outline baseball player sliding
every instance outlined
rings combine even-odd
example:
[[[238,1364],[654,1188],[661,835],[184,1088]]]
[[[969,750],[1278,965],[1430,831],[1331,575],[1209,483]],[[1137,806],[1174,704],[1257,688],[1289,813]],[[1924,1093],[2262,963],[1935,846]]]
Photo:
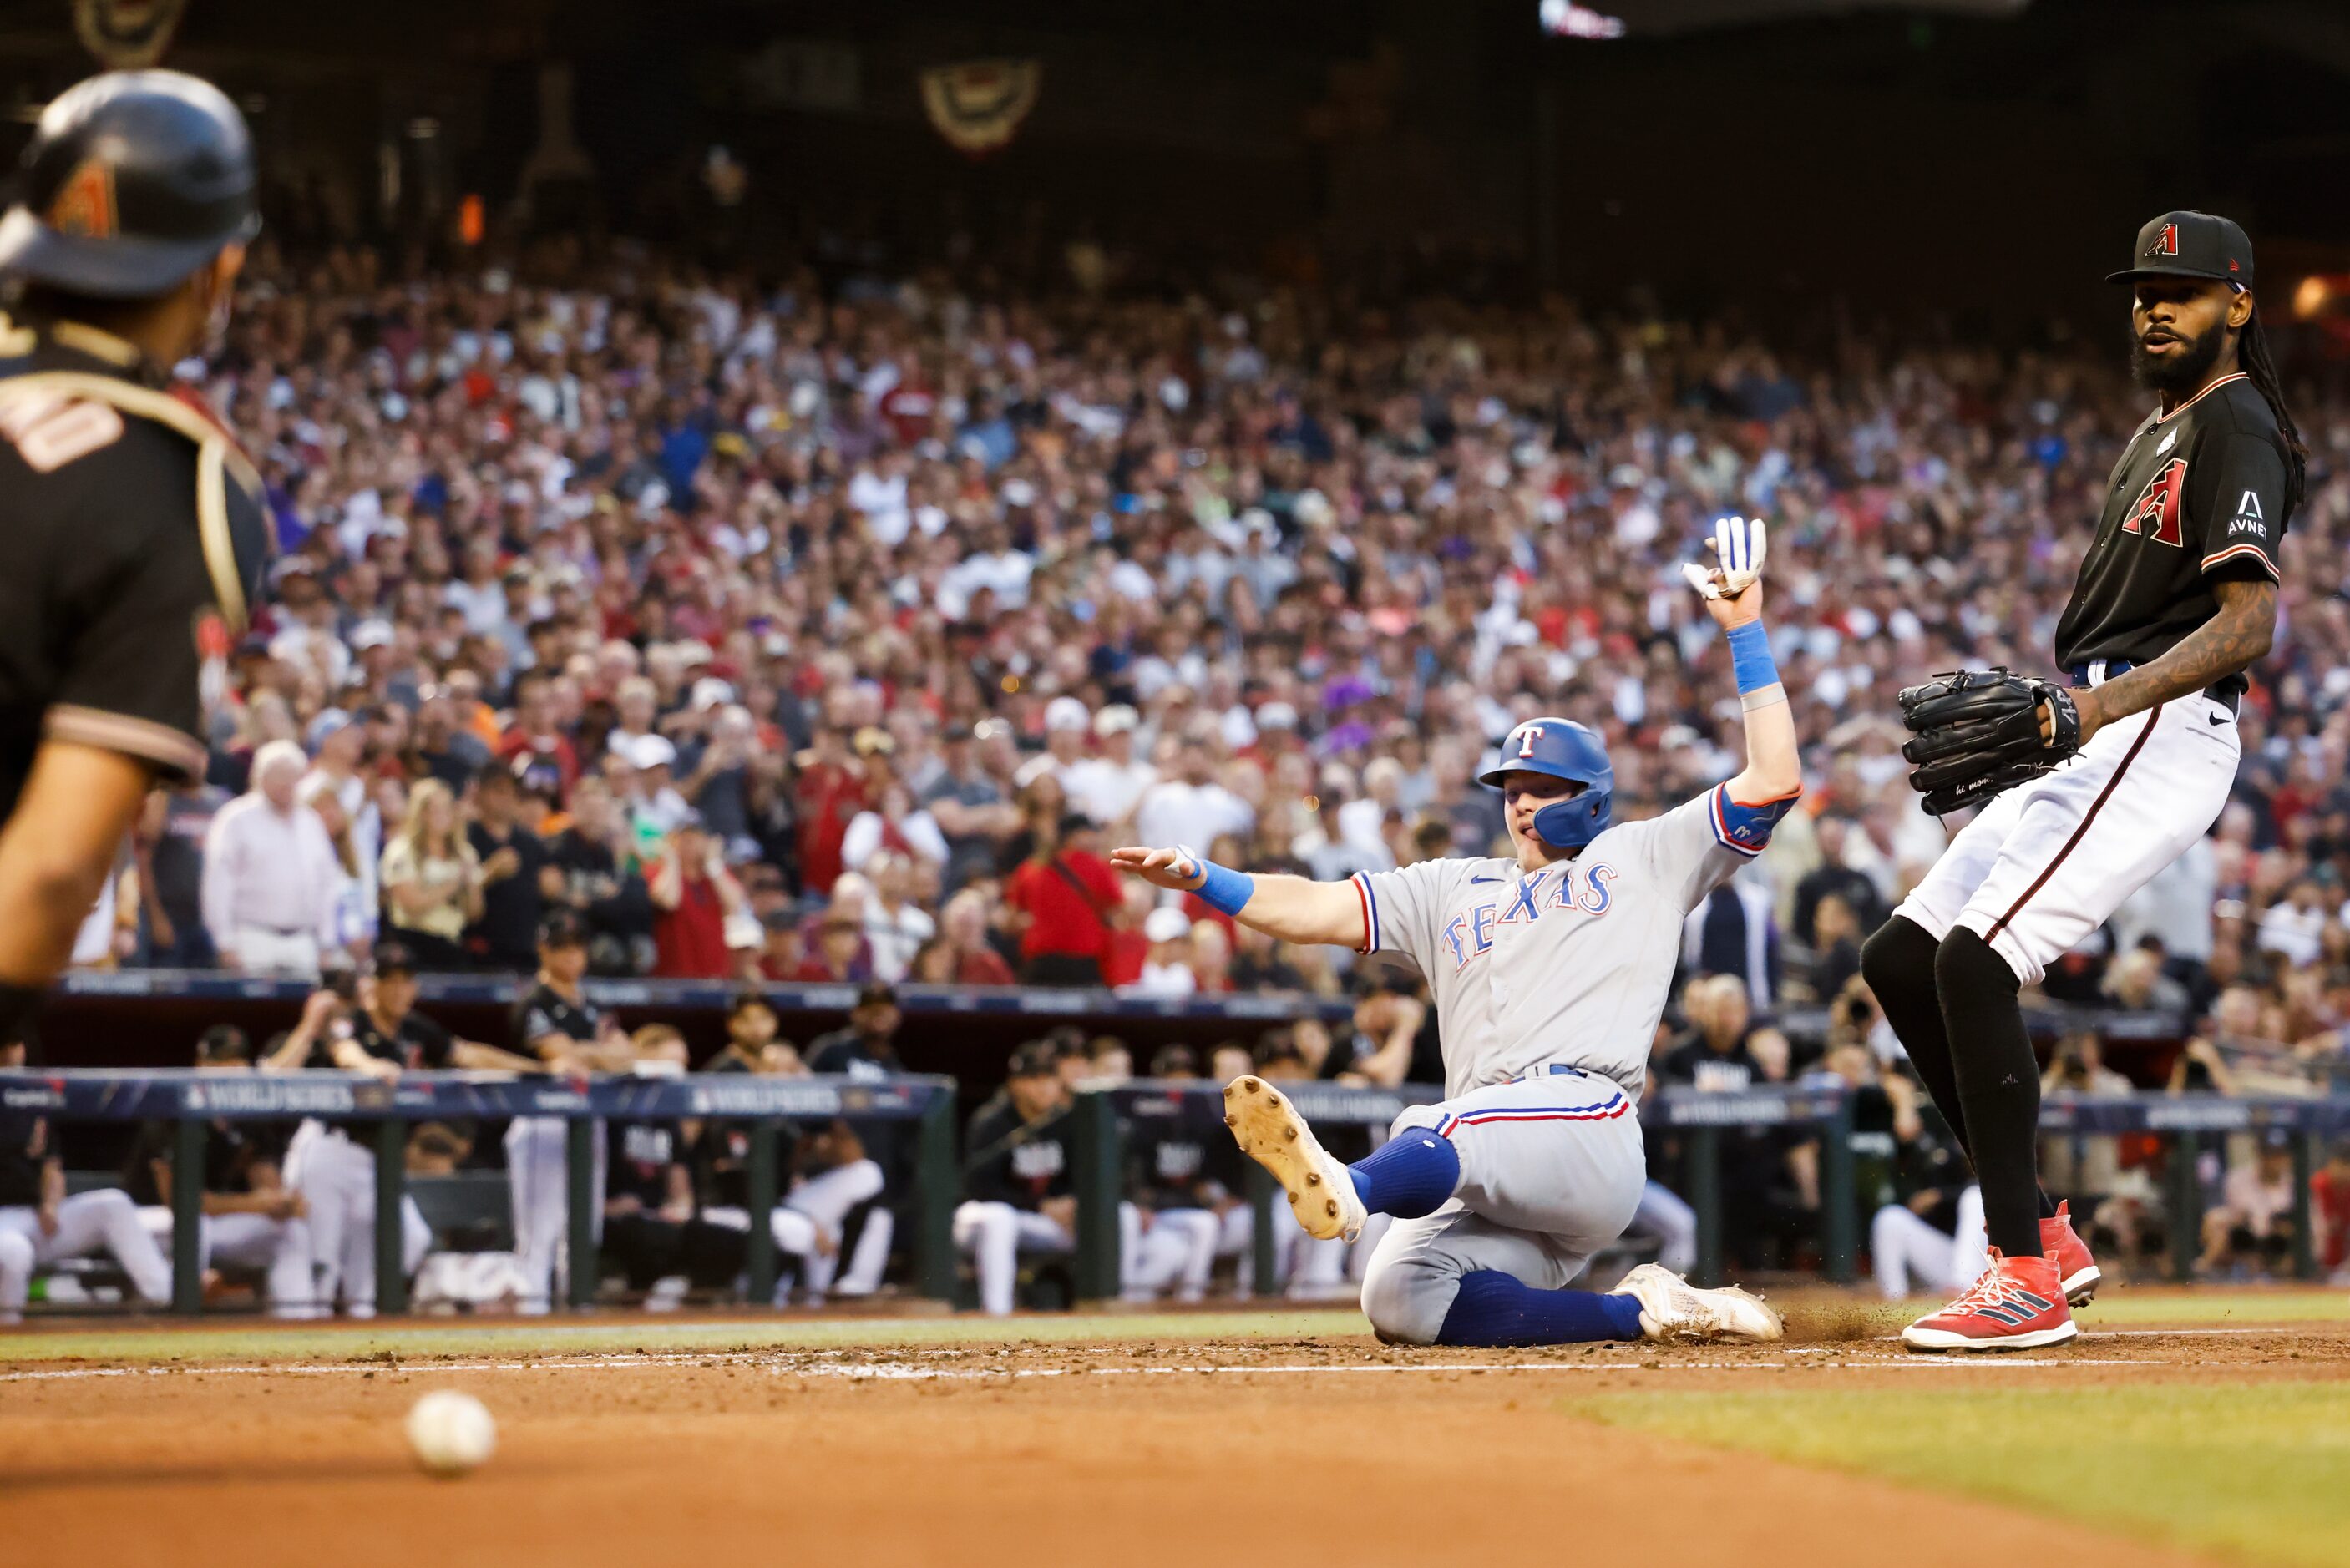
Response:
[[[2141,229],[2132,266],[2108,280],[2133,286],[2133,373],[2159,400],[2126,444],[2055,636],[2055,660],[2073,690],[1998,670],[1953,673],[1902,693],[1914,784],[1936,814],[1987,803],[1863,950],[1864,975],[1979,1176],[1991,1262],[1969,1291],[1905,1330],[1905,1344],[1919,1351],[2022,1349],[2068,1341],[2078,1333],[2069,1309],[2094,1293],[2101,1273],[2068,1218],[2037,1186],[2040,1068],[2017,1002],[2019,992],[2209,829],[2228,801],[2241,750],[2236,722],[2247,669],[2270,649],[2277,618],[2279,547],[2303,486],[2306,452],[2284,403],[2252,296],[2252,247],[2237,223],[2199,212],[2170,212]]]
[[[1409,954],[1427,976],[1440,1019],[1448,1099],[1403,1113],[1382,1148],[1350,1167],[1330,1157],[1287,1098],[1251,1074],[1225,1089],[1226,1118],[1242,1147],[1274,1174],[1302,1226],[1315,1238],[1355,1237],[1372,1212],[1396,1216],[1364,1274],[1362,1306],[1382,1340],[1413,1345],[1520,1345],[1644,1338],[1777,1340],[1780,1314],[1742,1289],[1697,1290],[1659,1265],[1640,1266],[1611,1293],[1565,1290],[1591,1253],[1623,1232],[1641,1199],[1646,1168],[1635,1104],[1673,973],[1684,916],[1758,852],[1801,790],[1796,731],[1762,626],[1764,524],[1731,517],[1717,527],[1718,569],[1683,568],[1728,636],[1745,710],[1749,763],[1738,776],[1654,820],[1610,826],[1613,774],[1601,740],[1583,725],[1547,717],[1516,726],[1483,783],[1503,789],[1513,857],[1430,861],[1336,883],[1232,871],[1183,846],[1118,849],[1113,863],[1163,888],[1193,891],[1213,907],[1278,939]]]

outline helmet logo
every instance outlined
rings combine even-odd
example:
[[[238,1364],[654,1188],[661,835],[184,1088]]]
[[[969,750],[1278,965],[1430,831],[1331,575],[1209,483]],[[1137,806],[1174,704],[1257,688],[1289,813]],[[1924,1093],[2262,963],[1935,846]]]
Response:
[[[112,168],[99,158],[90,157],[78,166],[60,186],[47,213],[48,225],[62,234],[101,239],[115,237],[119,229]]]
[[[1520,732],[1521,745],[1517,755],[1521,758],[1532,758],[1534,754],[1534,748],[1544,733],[1543,726],[1536,724],[1523,726]]]

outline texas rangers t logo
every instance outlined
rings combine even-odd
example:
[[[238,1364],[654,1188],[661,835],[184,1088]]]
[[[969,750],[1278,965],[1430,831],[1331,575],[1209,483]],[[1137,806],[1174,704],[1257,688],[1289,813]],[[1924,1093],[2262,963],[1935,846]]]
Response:
[[[1543,725],[1531,724],[1523,727],[1521,732],[1521,746],[1518,754],[1520,758],[1532,758],[1534,754],[1534,748],[1544,733]]]
[[[2151,537],[2157,542],[2178,547],[2184,544],[2181,519],[2183,479],[2187,467],[2186,460],[2174,458],[2148,481],[2121,526],[2134,535],[2149,532],[2146,525],[2151,523]]]

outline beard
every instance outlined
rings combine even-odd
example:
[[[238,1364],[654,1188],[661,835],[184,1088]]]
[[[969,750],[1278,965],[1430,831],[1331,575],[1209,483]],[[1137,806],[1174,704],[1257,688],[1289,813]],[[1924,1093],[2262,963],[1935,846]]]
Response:
[[[2159,394],[2179,395],[2190,393],[2201,386],[2214,366],[2226,338],[2226,327],[2220,324],[2199,337],[2178,337],[2175,348],[2158,357],[2148,353],[2143,342],[2134,335],[2129,345],[2132,379],[2140,389]]]

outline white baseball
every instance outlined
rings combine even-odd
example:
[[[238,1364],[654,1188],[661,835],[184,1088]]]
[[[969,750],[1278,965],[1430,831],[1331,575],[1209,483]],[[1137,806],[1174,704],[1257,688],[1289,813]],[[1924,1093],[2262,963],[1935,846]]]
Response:
[[[437,1478],[453,1478],[469,1472],[490,1458],[495,1447],[496,1423],[485,1406],[473,1396],[452,1388],[427,1393],[411,1407],[406,1421],[406,1433],[420,1468]]]

